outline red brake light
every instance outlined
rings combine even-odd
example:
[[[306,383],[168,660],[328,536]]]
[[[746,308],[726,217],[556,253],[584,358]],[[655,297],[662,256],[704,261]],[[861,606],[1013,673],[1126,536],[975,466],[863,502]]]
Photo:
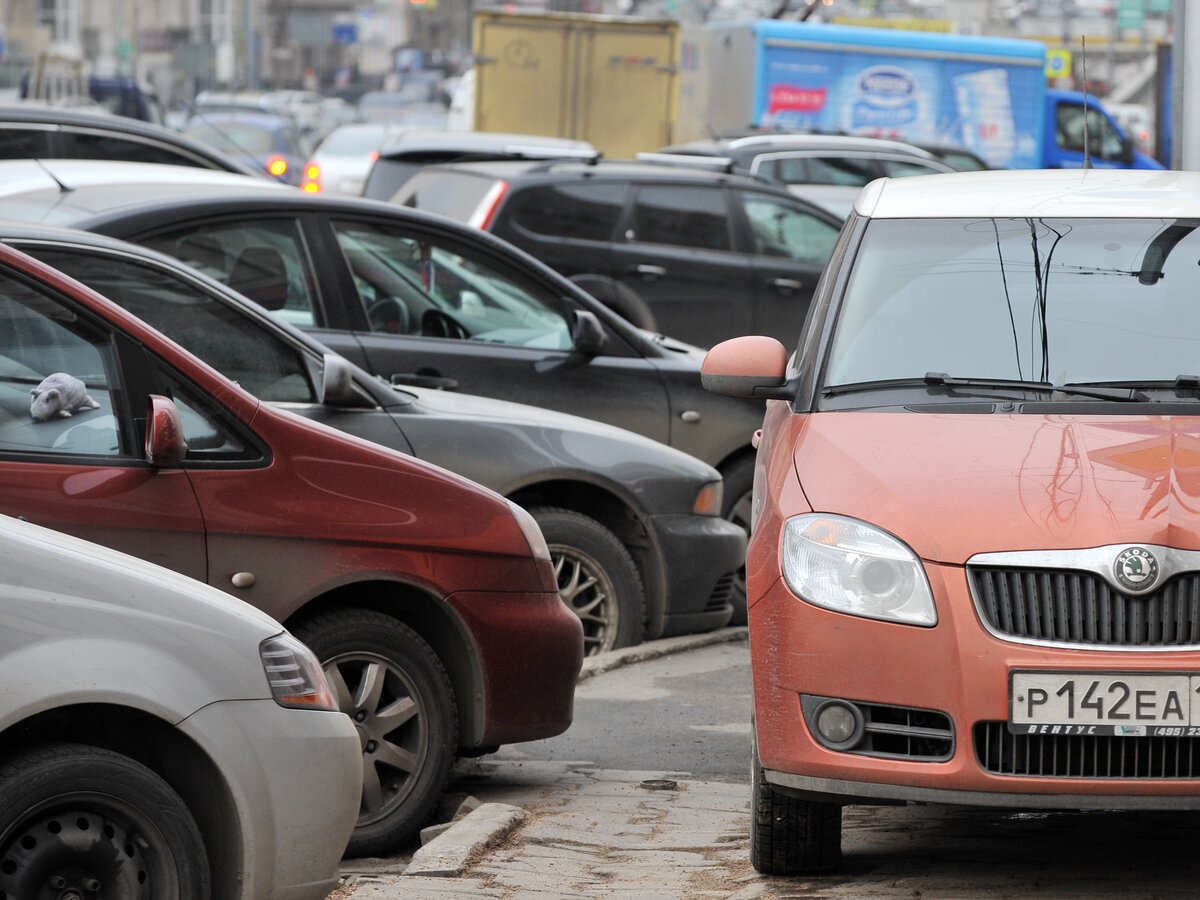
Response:
[[[272,175],[276,177],[282,177],[288,170],[288,162],[281,156],[273,155],[267,158],[266,165],[267,171]]]
[[[475,211],[467,223],[482,230],[487,230],[509,186],[505,180],[497,180],[486,193]]]

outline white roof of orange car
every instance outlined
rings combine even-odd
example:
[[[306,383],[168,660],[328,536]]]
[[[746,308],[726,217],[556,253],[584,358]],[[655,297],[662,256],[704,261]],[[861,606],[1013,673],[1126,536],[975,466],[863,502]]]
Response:
[[[858,213],[873,218],[1014,217],[1072,217],[1153,218],[1200,217],[1200,173],[1163,170],[1092,170],[1024,170],[969,172],[878,180],[864,187],[854,206]]]

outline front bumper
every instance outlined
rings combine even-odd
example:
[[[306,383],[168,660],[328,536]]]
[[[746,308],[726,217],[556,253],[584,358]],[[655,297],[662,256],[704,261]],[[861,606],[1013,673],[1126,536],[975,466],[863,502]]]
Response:
[[[351,720],[343,713],[283,708],[272,700],[219,702],[205,707],[177,726],[210,755],[224,778],[236,808],[243,854],[240,897],[250,900],[320,900],[337,886],[339,862],[358,818],[362,778],[361,743]]]
[[[940,620],[934,628],[920,628],[864,619],[817,608],[796,598],[781,579],[776,579],[750,608],[749,619],[758,749],[768,780],[794,793],[871,802],[914,801],[979,805],[1129,808],[1200,808],[1200,778],[1137,777],[1074,777],[998,774],[985,770],[976,751],[976,723],[1006,721],[1009,713],[1009,674],[1014,670],[1102,672],[1200,672],[1200,652],[1078,649],[1025,645],[989,635],[975,612],[964,568],[925,564]],[[825,748],[810,732],[802,711],[801,694],[944,713],[953,724],[953,750],[944,760],[929,761],[861,755]]]
[[[662,559],[666,589],[663,630],[656,638],[712,630],[727,624],[733,611],[730,601],[733,576],[745,561],[746,537],[742,527],[721,518],[696,515],[667,515],[653,517],[649,522]]]
[[[447,601],[462,620],[475,647],[480,674],[482,717],[482,730],[476,729],[475,747],[484,747],[547,738],[564,732],[572,722],[574,690],[583,661],[583,630],[579,618],[564,604],[557,592],[536,593],[458,592]]]

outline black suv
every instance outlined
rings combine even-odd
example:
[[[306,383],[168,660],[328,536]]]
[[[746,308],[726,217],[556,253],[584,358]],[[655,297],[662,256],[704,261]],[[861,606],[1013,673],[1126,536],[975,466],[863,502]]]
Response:
[[[796,343],[818,278],[840,231],[841,218],[758,179],[691,166],[630,162],[542,162],[463,163],[430,167],[416,174],[393,198],[393,202],[446,215],[495,233],[567,276],[599,276],[641,295],[662,334],[704,347],[746,332],[774,336],[790,347]],[[579,283],[607,303],[603,290],[582,277]],[[614,304],[619,311],[645,326],[645,317]]]

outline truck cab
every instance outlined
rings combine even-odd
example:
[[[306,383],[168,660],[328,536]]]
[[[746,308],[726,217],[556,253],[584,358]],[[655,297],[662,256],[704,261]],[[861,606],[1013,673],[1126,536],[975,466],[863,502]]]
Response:
[[[1046,91],[1044,133],[1043,168],[1083,168],[1086,129],[1088,155],[1094,168],[1162,169],[1162,165],[1151,157],[1137,150],[1132,139],[1099,102],[1078,91],[1051,89]]]

